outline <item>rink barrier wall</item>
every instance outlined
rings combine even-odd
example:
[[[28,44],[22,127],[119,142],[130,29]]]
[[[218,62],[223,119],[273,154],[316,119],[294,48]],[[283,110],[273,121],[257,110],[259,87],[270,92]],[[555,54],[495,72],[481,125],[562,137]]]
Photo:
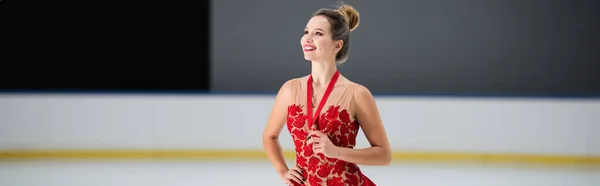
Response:
[[[262,147],[261,135],[273,102],[274,95],[256,94],[247,95],[231,94],[177,94],[161,93],[157,94],[81,93],[41,93],[5,92],[0,94],[0,159],[32,159],[51,158],[74,159],[145,159],[149,158],[168,159],[186,158],[207,160],[216,159],[234,160],[238,159],[267,160]],[[545,164],[574,164],[599,165],[600,148],[597,144],[600,139],[600,99],[581,97],[495,97],[407,96],[375,96],[393,151],[393,162],[413,161],[436,162],[511,162]],[[279,139],[287,159],[293,159],[293,144],[285,126]],[[368,147],[368,142],[360,131],[356,148]]]
[[[268,158],[263,150],[165,150],[161,151],[151,150],[44,150],[21,150],[7,151],[0,151],[0,160],[20,160],[59,159],[82,160],[103,160],[114,159],[128,160],[151,159],[175,159],[208,160],[212,161],[225,160],[263,160],[267,162]],[[437,163],[459,163],[492,164],[519,164],[526,165],[559,166],[563,165],[572,166],[579,166],[600,167],[600,156],[545,155],[525,154],[502,154],[480,153],[458,152],[402,152],[396,151],[392,153],[392,163],[418,162]],[[284,158],[289,161],[294,161],[296,156],[294,151],[285,150],[283,153]]]

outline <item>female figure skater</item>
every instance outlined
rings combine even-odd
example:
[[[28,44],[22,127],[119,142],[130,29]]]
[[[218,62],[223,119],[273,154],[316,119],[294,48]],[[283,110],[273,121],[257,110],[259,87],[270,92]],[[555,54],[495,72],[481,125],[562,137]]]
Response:
[[[351,5],[343,4],[337,9],[319,9],[307,23],[301,42],[305,59],[311,61],[312,69],[311,74],[286,81],[281,87],[278,92],[263,135],[263,145],[270,160],[283,182],[289,185],[307,185],[311,186],[326,185],[340,185],[367,186],[376,185],[369,178],[362,173],[356,164],[367,165],[388,165],[391,161],[391,149],[374,98],[367,88],[351,81],[340,74],[337,69],[336,64],[345,62],[349,56],[350,34],[359,24],[359,14]],[[296,158],[296,165],[290,168],[286,165],[278,139],[285,122],[295,144]],[[363,149],[354,149],[359,128],[361,127],[371,147]]]

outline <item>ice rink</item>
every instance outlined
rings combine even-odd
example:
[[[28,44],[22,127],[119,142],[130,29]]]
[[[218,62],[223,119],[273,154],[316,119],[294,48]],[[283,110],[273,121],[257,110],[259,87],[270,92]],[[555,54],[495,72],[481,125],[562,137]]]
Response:
[[[268,162],[262,161],[218,161],[196,160],[50,160],[17,161],[1,160],[0,165],[0,185],[5,186],[149,186],[190,186],[217,185],[222,186],[257,185],[284,185],[277,177],[274,170]],[[395,163],[385,167],[362,167],[363,172],[379,185],[386,186],[391,185],[414,186],[556,186],[600,186],[600,170],[590,168],[565,168],[531,167],[500,165],[485,165],[405,163]]]

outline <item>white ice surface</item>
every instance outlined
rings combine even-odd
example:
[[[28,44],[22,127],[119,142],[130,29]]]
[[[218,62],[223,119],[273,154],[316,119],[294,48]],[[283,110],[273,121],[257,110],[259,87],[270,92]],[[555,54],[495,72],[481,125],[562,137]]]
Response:
[[[143,161],[0,161],[0,186],[203,186],[207,185],[224,186],[235,186],[242,185],[247,186],[284,185],[277,177],[271,165],[265,162],[231,161],[159,161],[145,160]],[[394,164],[386,167],[361,167],[364,173],[379,185],[384,186],[396,185],[407,186],[600,186],[600,170],[572,169],[521,168],[505,166],[476,166],[429,164]]]

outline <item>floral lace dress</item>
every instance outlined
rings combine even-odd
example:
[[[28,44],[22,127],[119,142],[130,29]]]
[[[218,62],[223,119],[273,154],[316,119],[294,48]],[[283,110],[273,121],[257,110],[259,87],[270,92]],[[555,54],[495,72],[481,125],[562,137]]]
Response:
[[[312,150],[312,145],[307,145],[306,142],[308,135],[312,127],[307,122],[308,115],[306,107],[307,93],[306,89],[307,81],[307,77],[299,78],[294,81],[294,87],[296,87],[294,103],[288,106],[288,113],[286,125],[294,142],[296,154],[296,164],[304,170],[303,175],[306,185],[313,186],[319,186],[323,185],[332,186],[373,186],[375,185],[369,178],[364,175],[356,164],[333,158],[329,158],[320,153],[316,155]],[[324,106],[318,117],[314,119],[317,124],[316,129],[327,135],[334,145],[340,147],[351,148],[355,147],[357,135],[359,131],[359,124],[352,114],[353,112],[350,108],[353,92],[358,85],[347,80],[346,82],[336,83]]]

